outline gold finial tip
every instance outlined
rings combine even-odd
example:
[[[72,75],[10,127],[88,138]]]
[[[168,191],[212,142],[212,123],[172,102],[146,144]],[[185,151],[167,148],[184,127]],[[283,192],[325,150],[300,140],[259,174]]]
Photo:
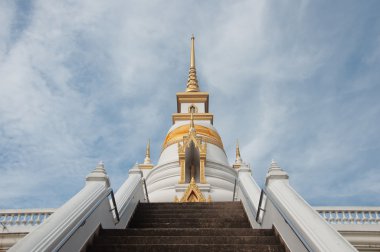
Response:
[[[191,39],[195,39],[194,34],[192,34]]]

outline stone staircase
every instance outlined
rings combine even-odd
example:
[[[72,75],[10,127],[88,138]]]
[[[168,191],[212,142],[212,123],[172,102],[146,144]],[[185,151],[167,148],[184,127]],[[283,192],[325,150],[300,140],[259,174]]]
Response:
[[[271,229],[252,229],[241,203],[239,202],[215,202],[213,203],[140,203],[137,208],[135,213],[127,228],[123,230],[118,229],[110,230],[101,229],[98,237],[96,237],[93,243],[87,251],[205,251],[209,252],[214,251],[245,251],[276,252],[286,252],[284,247]]]

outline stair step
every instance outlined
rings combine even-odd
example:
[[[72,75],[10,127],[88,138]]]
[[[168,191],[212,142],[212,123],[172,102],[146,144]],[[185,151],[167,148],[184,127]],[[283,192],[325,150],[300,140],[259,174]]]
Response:
[[[148,245],[171,244],[255,244],[276,245],[280,244],[279,243],[275,236],[103,236],[98,239],[97,242],[98,245],[111,244],[144,244]]]
[[[128,228],[124,230],[117,229],[101,230],[101,235],[109,236],[116,235],[142,236],[196,236],[194,235],[201,236],[270,236],[274,235],[273,230],[269,229],[263,229],[241,228],[146,228],[142,229],[138,228]]]
[[[174,251],[201,251],[213,252],[238,251],[271,252],[285,252],[284,246],[280,244],[279,240],[274,234],[273,229],[252,229],[250,223],[242,205],[240,202],[216,202],[212,203],[140,203],[136,209],[131,221],[126,229],[100,230],[99,236],[95,238],[93,245],[89,249],[89,251]]]
[[[217,244],[219,245],[211,244],[175,244],[167,245],[169,244],[152,245],[148,245],[136,244],[124,245],[114,244],[112,245],[100,245],[93,247],[93,251],[111,251],[115,252],[122,251],[128,251],[143,252],[147,251],[152,252],[160,252],[165,251],[169,252],[174,251],[200,252],[220,252],[249,252],[285,252],[284,248],[280,245],[258,245],[238,244],[234,245],[228,244]]]
[[[184,208],[185,209],[140,209],[136,210],[135,214],[143,215],[148,214],[189,214],[193,213],[210,214],[228,214],[232,215],[237,214],[245,214],[244,210],[242,209],[232,209],[228,210],[218,209],[188,209]]]
[[[178,221],[176,222],[153,222],[145,223],[147,222],[139,223],[130,223],[132,224],[128,227],[135,228],[170,228],[168,227],[175,228],[179,228],[183,227],[188,228],[242,228],[249,228],[251,224],[244,222],[225,222],[227,223],[219,222],[198,222],[188,221],[186,222],[182,221]]]
[[[222,223],[229,222],[248,222],[247,218],[241,217],[237,217],[233,217],[207,218],[162,218],[164,217],[158,218],[151,218],[153,217],[147,218],[134,218],[133,221],[135,223],[149,223],[153,222],[164,223],[177,223],[188,222],[192,222],[195,224],[205,222],[224,222]]]
[[[174,212],[157,213],[153,212],[145,213],[137,213],[132,217],[135,219],[159,218],[175,218],[179,219],[190,218],[228,218],[233,216],[234,217],[246,218],[246,214],[242,211],[234,213],[233,214],[229,212],[219,212],[211,213],[207,212],[203,213],[198,212],[182,213]]]
[[[233,209],[238,208],[243,206],[240,202],[230,203],[222,202],[218,202],[220,203],[176,203],[178,204],[170,203],[142,203],[138,205],[138,209]]]

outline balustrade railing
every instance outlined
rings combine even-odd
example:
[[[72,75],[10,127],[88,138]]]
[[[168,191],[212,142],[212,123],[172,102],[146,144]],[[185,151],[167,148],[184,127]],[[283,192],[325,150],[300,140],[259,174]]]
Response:
[[[55,209],[8,209],[6,210],[0,210],[0,222],[1,226],[5,227],[7,226],[38,225],[45,221],[50,215],[54,213]]]
[[[380,224],[380,207],[313,207],[328,223],[333,224]]]

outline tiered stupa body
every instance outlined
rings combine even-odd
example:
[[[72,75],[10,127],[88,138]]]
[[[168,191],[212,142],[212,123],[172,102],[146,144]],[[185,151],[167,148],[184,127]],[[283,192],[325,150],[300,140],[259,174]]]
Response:
[[[176,201],[180,202],[219,201],[231,201],[233,196],[235,181],[237,174],[236,168],[240,168],[239,164],[233,166],[229,165],[221,137],[213,125],[213,114],[209,113],[209,93],[200,91],[196,74],[195,61],[194,37],[191,38],[191,55],[189,75],[186,91],[177,93],[177,112],[172,115],[173,126],[169,130],[163,143],[162,150],[158,163],[154,166],[150,161],[150,145],[148,144],[144,164],[139,165],[140,168],[146,181],[150,201],[155,202],[171,202]]]

